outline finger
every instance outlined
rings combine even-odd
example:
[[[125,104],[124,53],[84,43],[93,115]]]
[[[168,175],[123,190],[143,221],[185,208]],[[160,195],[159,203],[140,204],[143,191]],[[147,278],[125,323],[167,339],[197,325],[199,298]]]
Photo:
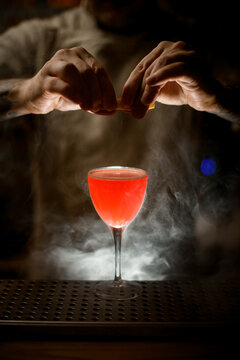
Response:
[[[70,107],[70,103],[72,103],[72,107],[70,108],[74,109],[78,108],[79,109],[78,99],[76,99],[76,94],[72,87],[66,82],[59,78],[57,77],[49,76],[45,79],[43,88],[44,94],[43,103],[46,103],[47,106],[50,106],[49,102],[52,102],[52,107],[54,108],[58,108],[59,102],[59,98],[62,97],[66,100],[67,105],[68,103],[68,108]],[[56,95],[58,96],[53,96]],[[64,110],[66,109],[61,109]]]
[[[67,82],[72,86],[74,86],[76,92],[79,96],[79,102],[84,110],[89,110],[98,111],[102,106],[101,92],[100,87],[95,74],[92,68],[87,64],[85,60],[81,59],[79,54],[72,49],[68,50],[60,51],[61,59],[53,61],[49,64],[49,71],[51,75],[58,76],[63,80]]]
[[[145,104],[142,100],[142,95],[144,91],[145,87],[145,77],[146,73],[145,73],[137,90],[137,92],[133,102],[131,105],[130,110],[131,108],[131,112],[134,117],[139,119],[145,116],[145,115],[149,109],[149,105],[151,104],[151,100],[148,104],[147,101]],[[151,86],[150,89],[152,89]]]
[[[195,52],[187,51],[184,49],[176,47],[178,45],[175,43],[171,43],[167,42],[164,46],[159,47],[153,51],[147,59],[147,64],[145,61],[147,68],[141,80],[141,85],[137,88],[138,96],[135,97],[134,101],[130,106],[135,109],[132,111],[136,114],[138,111],[142,116],[145,110],[145,106],[149,106],[156,98],[158,93],[158,89],[156,86],[152,87],[147,84],[146,80],[149,76],[151,74],[156,72],[164,66],[176,62],[180,60],[185,59],[189,60]],[[146,60],[144,58],[143,62]],[[143,108],[142,103],[144,106]]]
[[[88,110],[97,111],[99,111],[102,107],[102,98],[100,85],[96,75],[92,68],[86,63],[82,60],[76,59],[75,62],[74,62],[77,68],[80,75],[81,79],[84,84],[84,88],[82,90],[79,85],[79,91],[85,91],[85,96],[89,106]]]
[[[139,119],[143,118],[146,114],[148,111],[148,106],[144,105],[143,103],[139,102],[137,106],[133,105],[132,111],[131,113],[134,118]]]
[[[117,105],[117,103],[115,91],[111,82],[106,72],[103,68],[97,68],[96,71],[99,84],[101,91],[102,101],[102,105],[103,109],[101,110],[104,110],[108,112],[116,111]]]
[[[66,103],[72,102],[73,106],[72,105],[72,110],[75,110],[76,108],[80,108],[86,111],[90,110],[89,109],[89,106],[84,95],[78,94],[74,87],[75,86],[72,86],[68,83],[57,77],[47,77],[49,78],[45,80],[45,86],[44,90],[48,92],[48,93],[60,95],[69,101]],[[67,109],[70,109],[69,105]]]
[[[163,51],[158,51],[158,56],[152,62],[148,67],[146,71],[142,80],[141,89],[139,92],[140,95],[138,100],[146,105],[150,105],[152,101],[153,102],[156,97],[158,90],[156,87],[153,89],[147,84],[146,80],[151,74],[155,74],[157,72],[162,68],[173,63],[184,62],[188,63],[189,67],[196,55],[195,51],[189,50],[186,49],[186,44],[181,42],[174,43],[168,42],[164,42],[165,46],[163,46]]]
[[[150,86],[147,84],[144,89],[143,93],[140,100],[143,104],[149,107],[150,103],[151,105],[157,97],[159,90],[159,85],[157,86]]]
[[[146,79],[147,71],[146,71],[143,77],[141,85],[141,88],[138,89],[138,94],[135,99],[134,103],[132,104],[132,108],[136,118],[136,115],[138,111],[140,115],[141,118],[145,115],[146,111],[146,105],[148,109],[150,105],[153,101],[155,97],[156,93],[156,88],[147,85],[146,83]],[[143,96],[144,93],[144,98]]]
[[[115,113],[115,109],[114,111],[110,111],[101,110],[94,112],[91,112],[97,115],[109,116],[114,114]]]
[[[68,84],[71,90],[67,90],[70,97],[69,99],[79,104],[82,109],[87,110],[91,107],[92,103],[91,102],[91,98],[89,88],[86,84],[82,75],[79,70],[80,66],[76,67],[76,65],[71,62],[67,62],[64,60],[58,60],[60,61],[55,61],[49,64],[48,69],[49,74],[52,79],[52,83],[54,84],[56,80],[53,79],[57,78],[61,79],[63,82]],[[82,61],[81,67],[82,71],[85,66]]]
[[[66,111],[79,110],[80,108],[79,104],[76,104],[62,96],[59,96],[57,102],[56,100],[55,109],[62,111]]]
[[[184,63],[188,66],[189,69],[192,68],[196,67],[197,61],[197,59],[195,51],[189,51],[183,50],[179,49],[181,50],[167,51],[163,53],[163,54],[153,61],[146,71],[145,78],[145,79],[149,77],[152,73],[153,74],[165,66],[173,64]]]
[[[131,113],[133,117],[139,119],[144,117],[147,112],[149,107],[142,103],[141,100],[141,92],[139,92],[136,97],[134,103],[132,105],[131,109]]]
[[[68,61],[64,60],[57,60],[50,62],[49,62],[46,75],[57,77],[61,78],[63,81],[68,82],[71,86],[71,83],[75,83],[77,82],[76,77],[77,79],[79,75],[76,66],[75,67],[73,63],[71,63],[68,58]]]
[[[148,55],[144,57],[136,67],[131,73],[129,77],[124,86],[121,98],[121,102],[122,106],[126,108],[130,108],[133,104],[137,96],[137,94],[142,83],[145,73],[151,64],[155,61],[157,57],[159,57],[164,50],[165,45],[161,42],[157,47],[152,50]]]
[[[101,96],[101,100],[102,110],[103,111],[111,112],[116,110],[117,104],[116,99],[116,95],[112,84],[107,73],[100,63],[89,53],[83,48],[78,48],[77,52],[78,52],[79,56],[86,62],[93,71],[95,75],[98,85],[99,92]]]
[[[144,69],[139,64],[130,75],[124,86],[123,91],[121,97],[121,106],[126,109],[131,108],[133,104],[136,97],[136,95],[140,86],[141,85],[144,73]]]
[[[163,83],[167,81],[180,81],[186,85],[188,84],[190,85],[196,82],[195,78],[191,75],[192,71],[191,70],[187,65],[188,64],[181,62],[176,63],[170,64],[159,69],[148,77],[146,79],[146,84],[151,87],[152,86],[154,87]]]
[[[102,67],[101,66],[93,56],[85,49],[81,47],[76,47],[74,48],[73,49],[74,53],[78,58],[81,61],[84,61],[87,66],[88,64],[88,70],[92,69],[85,74],[84,75],[84,79],[86,84],[90,91],[90,95],[92,100],[92,108],[93,112],[97,112],[102,109],[103,105],[102,104],[102,96],[101,89],[96,73],[96,69],[100,67]],[[79,68],[80,73],[81,71],[81,67],[80,65]]]

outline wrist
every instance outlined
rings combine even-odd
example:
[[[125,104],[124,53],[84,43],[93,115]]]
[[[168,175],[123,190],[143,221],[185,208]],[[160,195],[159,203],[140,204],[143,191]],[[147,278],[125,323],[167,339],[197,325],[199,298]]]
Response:
[[[4,92],[0,94],[0,120],[6,120],[8,117],[9,111],[11,111],[12,107],[12,103],[11,101],[7,99],[8,92]]]
[[[227,120],[228,120],[239,123],[240,125],[240,87],[235,86],[237,87],[224,86],[220,84],[219,85],[216,94],[216,109],[212,112],[215,114]]]
[[[28,107],[28,102],[27,95],[29,91],[28,88],[28,81],[30,80],[22,80],[22,81],[11,89],[6,97],[12,104],[12,106],[10,112],[16,112],[20,115],[25,115],[31,113],[30,109]]]
[[[1,80],[0,83],[0,119],[1,121],[6,120],[30,113],[28,112],[24,105],[24,102],[22,98],[22,93],[19,89],[19,88],[24,81],[23,79],[9,79],[7,80]]]

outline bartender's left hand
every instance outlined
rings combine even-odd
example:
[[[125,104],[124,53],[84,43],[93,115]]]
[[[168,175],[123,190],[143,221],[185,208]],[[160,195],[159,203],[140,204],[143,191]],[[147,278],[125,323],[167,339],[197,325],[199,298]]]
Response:
[[[131,113],[136,118],[142,118],[146,113],[150,104],[156,101],[166,104],[177,105],[187,104],[197,110],[202,111],[215,112],[218,107],[216,97],[218,90],[218,82],[211,77],[195,51],[191,50],[183,41],[175,42],[163,41],[146,56],[142,60],[131,73],[124,86],[121,99],[121,106],[127,113]]]

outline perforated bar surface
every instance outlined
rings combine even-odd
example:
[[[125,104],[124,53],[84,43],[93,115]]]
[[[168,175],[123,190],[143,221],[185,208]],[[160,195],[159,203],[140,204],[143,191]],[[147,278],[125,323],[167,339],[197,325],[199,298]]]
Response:
[[[0,280],[0,330],[6,331],[8,327],[15,328],[40,330],[51,326],[52,332],[61,333],[60,329],[64,330],[62,334],[67,332],[68,327],[76,334],[98,335],[100,329],[114,330],[119,335],[133,335],[131,328],[135,330],[135,335],[149,336],[176,333],[176,328],[179,334],[182,329],[200,329],[239,324],[240,320],[240,285],[236,282],[218,282],[210,281],[206,282],[196,281],[163,281],[141,282],[143,292],[138,298],[126,301],[115,301],[98,299],[94,293],[96,282],[88,281],[38,281],[16,280]]]

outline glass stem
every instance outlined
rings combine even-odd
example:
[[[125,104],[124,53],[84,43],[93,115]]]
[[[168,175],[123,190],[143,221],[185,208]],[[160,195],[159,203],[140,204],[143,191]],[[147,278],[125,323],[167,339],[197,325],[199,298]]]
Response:
[[[122,282],[121,275],[121,244],[122,240],[123,228],[111,228],[113,236],[115,248],[115,272],[114,283],[118,284]]]

